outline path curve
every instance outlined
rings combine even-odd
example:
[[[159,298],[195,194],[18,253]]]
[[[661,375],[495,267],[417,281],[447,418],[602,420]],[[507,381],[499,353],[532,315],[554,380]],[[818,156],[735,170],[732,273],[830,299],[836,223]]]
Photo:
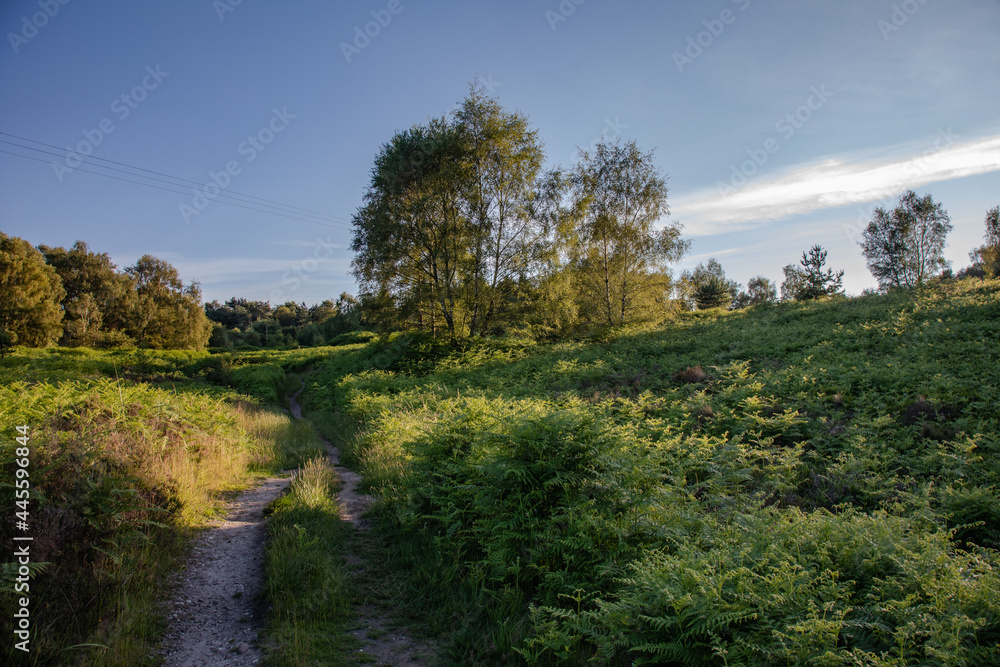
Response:
[[[358,530],[368,530],[370,526],[370,521],[361,517],[376,499],[372,496],[360,493],[356,490],[361,483],[361,476],[353,470],[340,465],[340,453],[339,448],[333,445],[323,436],[319,434],[322,441],[326,447],[328,456],[336,473],[343,485],[337,495],[341,518],[351,523]],[[301,405],[296,401],[298,397],[305,389],[305,383],[303,379],[301,388],[289,397],[289,408],[293,418],[302,419]]]

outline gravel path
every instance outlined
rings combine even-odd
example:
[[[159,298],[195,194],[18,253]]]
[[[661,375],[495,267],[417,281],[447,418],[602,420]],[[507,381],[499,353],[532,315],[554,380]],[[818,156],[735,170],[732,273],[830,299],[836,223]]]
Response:
[[[174,576],[175,594],[167,606],[169,626],[161,651],[165,667],[254,666],[262,661],[263,655],[258,640],[266,620],[262,589],[267,531],[263,508],[281,494],[291,481],[291,477],[269,478],[228,504],[226,518],[209,522],[207,529],[197,539],[185,568]],[[423,665],[436,652],[428,644],[414,640],[375,606],[367,605],[357,610],[358,626],[352,634],[364,645],[360,651],[377,664],[404,667]],[[361,516],[375,499],[356,490],[361,476],[339,464],[339,450],[324,439],[330,460],[344,485],[338,494],[341,517],[360,531],[369,530],[370,522]],[[293,418],[302,419],[301,408],[296,401],[304,387],[289,399],[289,408]],[[360,575],[366,565],[353,554],[347,559]]]
[[[370,529],[370,522],[360,517],[374,501],[374,497],[359,493],[357,488],[361,480],[360,475],[351,469],[340,466],[340,455],[339,448],[333,445],[321,435],[321,439],[327,448],[328,456],[338,477],[343,485],[338,494],[341,518],[350,522],[356,529],[365,530]],[[297,401],[297,397],[301,394],[305,387],[303,381],[303,386],[289,398],[289,408],[293,418],[302,419],[301,407]]]
[[[163,651],[165,667],[184,667],[224,665],[253,665],[260,662],[262,654],[257,641],[259,632],[265,625],[261,591],[264,575],[264,549],[267,533],[263,508],[272,500],[278,497],[290,481],[290,477],[268,479],[229,503],[226,519],[212,521],[207,529],[197,540],[185,569],[176,575],[177,590],[169,605],[169,629],[165,636]]]

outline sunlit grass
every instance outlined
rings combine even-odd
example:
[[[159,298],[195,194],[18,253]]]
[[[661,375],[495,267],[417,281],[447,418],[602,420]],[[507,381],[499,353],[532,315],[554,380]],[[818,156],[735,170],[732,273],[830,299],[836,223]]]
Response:
[[[0,424],[27,424],[31,442],[32,500],[33,558],[53,564],[32,582],[33,618],[37,632],[31,648],[37,662],[56,664],[140,665],[149,663],[163,625],[159,615],[165,575],[178,566],[193,532],[222,510],[228,493],[247,488],[255,479],[293,467],[323,452],[322,442],[307,425],[294,421],[281,409],[263,407],[256,399],[192,380],[184,372],[194,372],[207,356],[190,353],[108,352],[77,350],[26,350],[7,356],[0,370],[13,378],[0,386]],[[13,461],[13,442],[5,433],[0,459],[7,469]],[[0,490],[6,506],[13,506],[13,488]],[[134,381],[152,373],[160,380],[155,383]],[[6,595],[0,602],[6,614],[13,600]],[[11,534],[8,526],[0,537],[9,546]]]

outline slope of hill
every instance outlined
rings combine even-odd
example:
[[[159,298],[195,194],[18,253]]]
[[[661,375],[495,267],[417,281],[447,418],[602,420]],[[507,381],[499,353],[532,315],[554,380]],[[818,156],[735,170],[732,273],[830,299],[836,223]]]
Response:
[[[995,664],[1000,661],[1000,458],[1000,280],[945,282],[919,292],[688,315],[662,329],[619,333],[584,342],[474,341],[457,350],[406,334],[339,349],[310,374],[306,400],[317,422],[358,427],[343,449],[382,500],[379,518],[420,601],[409,603],[451,641],[453,659],[474,662],[641,664]]]

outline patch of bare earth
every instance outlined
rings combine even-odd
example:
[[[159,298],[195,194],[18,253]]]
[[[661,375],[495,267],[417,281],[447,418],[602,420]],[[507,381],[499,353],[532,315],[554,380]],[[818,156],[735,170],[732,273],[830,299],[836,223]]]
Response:
[[[212,522],[197,539],[185,568],[175,576],[175,593],[168,605],[168,627],[162,650],[166,667],[253,665],[261,662],[262,656],[257,635],[265,626],[261,592],[264,575],[264,547],[267,535],[263,507],[281,494],[290,481],[290,477],[272,478],[245,492],[228,504],[226,518]]]

